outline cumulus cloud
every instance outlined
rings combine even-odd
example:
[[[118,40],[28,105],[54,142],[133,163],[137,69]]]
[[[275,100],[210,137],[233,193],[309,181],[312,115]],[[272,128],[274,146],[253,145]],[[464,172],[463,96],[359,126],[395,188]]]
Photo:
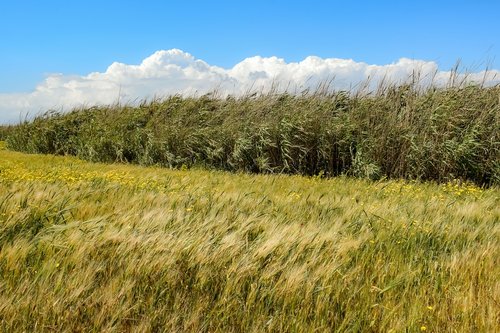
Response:
[[[383,65],[372,65],[348,59],[325,58],[310,56],[299,62],[287,62],[283,59],[275,57],[266,58],[258,56],[247,58],[229,69],[213,66],[187,53],[177,49],[158,51],[146,58],[138,66],[115,62],[109,66],[105,72],[94,72],[84,76],[72,76],[60,74],[50,75],[31,92],[0,94],[0,123],[19,121],[23,116],[31,115],[51,109],[64,110],[83,105],[112,104],[117,102],[130,103],[146,98],[161,97],[173,94],[192,95],[200,95],[216,90],[223,95],[228,94],[239,95],[254,91],[265,91],[272,88],[281,91],[300,92],[306,90],[315,90],[321,83],[329,82],[329,89],[338,90],[375,89],[381,81],[398,84],[406,82],[414,73],[419,73],[419,83],[424,84],[446,85],[449,81],[452,73],[440,70],[435,62],[402,58],[395,63]],[[500,83],[500,71],[487,71],[456,75],[454,79],[481,82],[491,85]]]

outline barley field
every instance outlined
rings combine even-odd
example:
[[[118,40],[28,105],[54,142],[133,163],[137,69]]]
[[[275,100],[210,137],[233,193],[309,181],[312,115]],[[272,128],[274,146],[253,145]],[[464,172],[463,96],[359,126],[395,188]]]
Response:
[[[71,156],[29,155],[8,150],[0,145],[0,332],[424,332],[497,332],[500,326],[500,190],[494,186],[487,188],[460,181],[442,183],[395,180],[371,180],[340,177],[328,179],[295,175],[259,175],[199,169],[179,170],[118,164],[93,164]]]

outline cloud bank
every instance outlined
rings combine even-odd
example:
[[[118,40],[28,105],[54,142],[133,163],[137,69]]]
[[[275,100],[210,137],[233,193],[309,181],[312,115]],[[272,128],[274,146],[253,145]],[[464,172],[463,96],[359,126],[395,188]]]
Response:
[[[415,73],[419,73],[419,83],[426,84],[444,85],[448,83],[451,75],[450,71],[440,71],[435,62],[402,58],[395,63],[384,65],[372,65],[348,59],[325,58],[310,56],[299,62],[285,62],[282,58],[272,57],[266,58],[258,56],[247,58],[229,69],[213,66],[187,53],[177,49],[158,51],[145,59],[138,66],[115,62],[109,66],[105,72],[94,72],[84,76],[50,75],[31,92],[0,94],[0,123],[11,123],[19,121],[22,117],[32,115],[51,109],[64,110],[83,105],[110,104],[118,102],[131,103],[145,98],[162,97],[173,94],[192,95],[200,95],[216,90],[222,94],[241,95],[252,91],[264,92],[272,88],[282,91],[298,92],[317,89],[321,83],[330,82],[329,89],[338,90],[374,89],[381,81],[398,84],[404,83]],[[457,79],[484,83],[488,85],[500,84],[500,70],[491,70],[458,75]]]

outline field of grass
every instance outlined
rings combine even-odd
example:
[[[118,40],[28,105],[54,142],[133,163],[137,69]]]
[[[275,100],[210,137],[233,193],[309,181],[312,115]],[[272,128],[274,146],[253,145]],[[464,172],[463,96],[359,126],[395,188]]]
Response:
[[[74,157],[27,155],[7,150],[0,146],[0,331],[57,332],[97,331],[102,332],[436,332],[496,332],[500,326],[500,193],[499,187],[481,188],[469,183],[453,182],[441,184],[392,180],[375,182],[344,177],[325,179],[299,176],[238,174],[197,169],[177,170],[116,164],[93,164]]]

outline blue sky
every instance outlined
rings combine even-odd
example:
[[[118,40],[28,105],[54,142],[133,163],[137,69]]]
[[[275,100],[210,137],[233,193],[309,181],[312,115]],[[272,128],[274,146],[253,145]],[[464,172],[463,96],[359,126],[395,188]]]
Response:
[[[299,91],[314,89],[317,84],[335,78],[333,89],[351,90],[369,78],[373,84],[388,77],[395,84],[406,80],[415,72],[419,72],[433,84],[446,84],[450,69],[459,60],[473,75],[467,80],[477,82],[486,77],[481,71],[489,65],[487,84],[500,84],[500,29],[497,24],[500,1],[356,1],[210,1],[123,1],[0,0],[0,123],[13,123],[24,117],[51,109],[66,110],[75,106],[134,101],[173,94],[203,94],[217,89],[235,95],[266,88],[276,82]]]
[[[497,22],[500,11],[500,1],[356,1],[146,1],[54,1],[3,0],[0,4],[0,93],[30,91],[48,74],[58,73],[83,75],[93,71],[103,71],[114,61],[136,64],[157,50],[179,48],[211,64],[227,68],[250,56],[277,56],[289,61],[299,61],[310,55],[322,57],[348,58],[372,64],[387,64],[404,57],[436,61],[442,69],[448,69],[460,58],[466,66],[482,70],[488,61],[496,68],[500,68],[500,59],[494,59],[500,50],[500,29]]]

